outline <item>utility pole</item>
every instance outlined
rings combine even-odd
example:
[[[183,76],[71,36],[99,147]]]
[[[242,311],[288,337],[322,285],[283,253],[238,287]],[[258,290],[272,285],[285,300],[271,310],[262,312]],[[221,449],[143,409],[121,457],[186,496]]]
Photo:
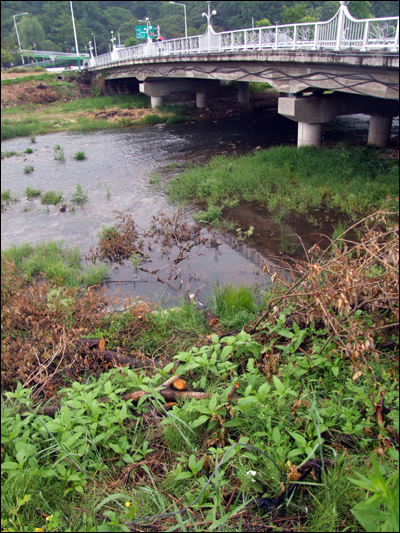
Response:
[[[74,17],[73,10],[72,1],[70,1],[70,5],[72,18],[73,28],[75,40],[75,44],[77,57],[78,63],[78,68],[79,72],[81,71],[80,64],[79,52],[77,39],[76,32]]]
[[[19,36],[17,27],[15,19],[15,17],[20,16],[27,14],[28,14],[28,12],[24,12],[24,13],[13,15],[14,23],[16,31],[17,38],[20,51],[22,62],[23,66],[25,64],[24,62],[24,58],[22,52]]]

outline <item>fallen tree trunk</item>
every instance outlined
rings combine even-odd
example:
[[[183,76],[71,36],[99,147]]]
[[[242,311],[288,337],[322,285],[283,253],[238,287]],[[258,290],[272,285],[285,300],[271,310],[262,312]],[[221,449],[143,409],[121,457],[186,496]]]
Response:
[[[155,389],[155,392],[159,393],[167,402],[177,402],[181,399],[186,398],[205,399],[209,398],[212,394],[199,392],[174,390],[170,387],[177,381],[182,381],[179,375],[175,375],[167,380],[165,383]],[[126,392],[120,398],[125,401],[131,400],[136,404],[142,396],[150,394],[149,393],[141,390]],[[37,407],[36,414],[54,417],[61,407],[61,405],[55,405],[51,406]],[[98,403],[107,403],[109,400],[108,396],[98,399]],[[26,418],[31,412],[25,411],[21,413],[21,418]],[[160,389],[160,387],[165,387]]]

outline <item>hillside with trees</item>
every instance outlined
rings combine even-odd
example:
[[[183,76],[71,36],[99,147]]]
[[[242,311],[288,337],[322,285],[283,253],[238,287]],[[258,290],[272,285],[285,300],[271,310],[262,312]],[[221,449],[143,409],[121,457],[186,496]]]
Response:
[[[135,37],[135,26],[143,24],[142,20],[148,17],[154,26],[159,26],[163,37],[169,39],[184,36],[184,17],[183,8],[165,1],[73,1],[79,50],[83,50],[95,36],[98,54],[106,53],[109,48],[111,30],[124,43],[131,45],[139,43]],[[70,7],[69,1],[1,1],[2,65],[11,59],[9,53],[16,49],[17,43],[13,15],[28,12],[28,15],[16,18],[22,49],[52,50],[59,51],[71,50],[74,44]],[[247,27],[273,24],[329,20],[336,12],[339,6],[339,1],[248,1],[244,2],[230,1],[213,1],[212,8],[217,10],[217,15],[213,17],[213,24],[216,31],[233,30]],[[399,14],[398,1],[353,1],[348,8],[356,18],[395,16]],[[207,3],[203,1],[186,1],[188,34],[195,35],[203,33],[206,28],[206,20],[201,14],[207,10]]]

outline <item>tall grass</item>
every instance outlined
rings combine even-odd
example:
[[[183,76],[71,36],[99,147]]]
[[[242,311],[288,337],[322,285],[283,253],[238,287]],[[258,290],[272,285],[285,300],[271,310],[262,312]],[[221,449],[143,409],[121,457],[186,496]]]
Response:
[[[79,247],[70,248],[61,241],[51,241],[34,245],[26,243],[19,245],[12,245],[1,253],[1,261],[11,261],[15,263],[16,268],[30,279],[36,276],[41,276],[48,281],[69,287],[84,285],[88,286],[101,283],[108,276],[108,268],[104,265],[99,265],[95,267],[90,267],[83,272],[80,257]]]
[[[207,165],[190,169],[171,181],[169,189],[172,200],[192,199],[196,201],[205,201],[210,205],[220,205],[228,199],[237,198],[245,202],[256,202],[267,207],[271,214],[275,214],[281,218],[290,212],[304,215],[315,208],[326,207],[348,215],[353,218],[379,208],[387,198],[388,194],[398,197],[398,164],[382,161],[374,148],[349,148],[339,147],[334,149],[306,147],[300,148],[281,146],[239,157],[218,156],[212,159]]]
[[[218,281],[213,287],[213,293],[210,301],[212,310],[215,315],[220,321],[224,327],[231,328],[241,328],[255,317],[258,307],[251,287],[244,285],[234,286],[230,284],[221,285]]]

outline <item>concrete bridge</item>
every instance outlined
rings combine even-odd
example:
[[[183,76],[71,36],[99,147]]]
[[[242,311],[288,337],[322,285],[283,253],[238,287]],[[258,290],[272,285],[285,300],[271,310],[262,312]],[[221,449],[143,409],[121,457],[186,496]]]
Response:
[[[208,27],[205,35],[158,42],[148,40],[146,44],[123,49],[114,48],[109,54],[93,57],[91,43],[89,43],[90,59],[83,64],[96,77],[103,76],[108,80],[137,78],[141,92],[151,97],[151,107],[163,105],[163,98],[173,92],[195,92],[197,107],[206,107],[208,95],[224,81],[238,81],[238,102],[249,103],[249,82],[267,82],[280,92],[278,113],[298,122],[298,146],[309,145],[320,146],[322,125],[339,115],[361,113],[371,115],[368,143],[386,147],[390,137],[392,117],[398,116],[399,76],[399,17],[358,20],[353,18],[347,8],[348,2],[342,2],[339,11],[329,22],[294,24],[216,33],[211,26],[212,13],[207,15]]]

